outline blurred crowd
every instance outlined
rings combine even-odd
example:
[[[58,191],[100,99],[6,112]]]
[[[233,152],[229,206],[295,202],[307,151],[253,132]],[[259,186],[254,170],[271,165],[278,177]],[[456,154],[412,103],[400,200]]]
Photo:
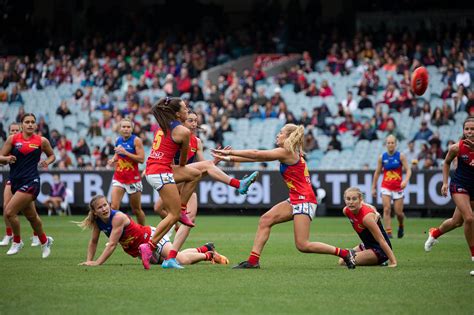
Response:
[[[267,92],[265,84],[269,78],[258,64],[239,75],[235,69],[229,69],[221,74],[215,82],[200,80],[200,74],[204,70],[250,52],[246,33],[231,39],[222,35],[211,39],[199,39],[134,43],[123,41],[106,42],[99,35],[79,44],[75,42],[40,51],[33,56],[12,56],[0,59],[0,102],[5,106],[24,103],[21,92],[30,89],[39,90],[67,83],[81,85],[72,96],[58,104],[56,114],[64,118],[71,114],[71,107],[79,108],[83,111],[102,113],[101,119],[93,120],[86,136],[73,143],[52,126],[47,125],[44,116],[38,115],[39,132],[61,153],[55,166],[60,169],[81,168],[105,168],[107,159],[114,153],[114,139],[108,135],[101,146],[91,146],[88,139],[103,136],[105,128],[118,131],[118,122],[125,116],[135,122],[134,133],[140,136],[146,146],[151,146],[149,134],[158,128],[151,112],[154,100],[139,93],[148,90],[160,91],[169,96],[181,97],[197,112],[200,126],[200,137],[222,146],[225,132],[232,131],[231,118],[261,119],[276,118],[287,123],[303,124],[307,129],[305,144],[306,151],[318,150],[318,142],[311,130],[319,128],[332,139],[327,150],[342,150],[338,135],[350,132],[354,137],[354,142],[360,139],[377,140],[377,131],[393,134],[400,140],[404,140],[390,114],[408,109],[411,117],[423,117],[420,130],[412,140],[427,140],[424,148],[413,148],[413,160],[442,159],[448,147],[443,147],[438,135],[430,130],[428,125],[441,126],[453,122],[455,113],[463,111],[474,116],[474,95],[471,82],[474,60],[474,42],[472,30],[459,29],[454,33],[444,33],[439,41],[425,42],[408,32],[393,34],[389,32],[384,40],[374,40],[375,33],[357,33],[349,40],[336,37],[320,39],[318,51],[302,51],[300,62],[271,79],[280,86]],[[334,115],[325,104],[297,116],[289,110],[281,88],[290,86],[295,93],[303,93],[309,97],[328,97],[334,95],[333,88],[325,79],[319,84],[308,75],[315,72],[344,77],[358,71],[362,78],[355,87],[358,92],[348,91],[345,98],[337,100],[338,112]],[[442,75],[439,91],[435,91],[443,101],[442,107],[435,107],[427,100],[421,103],[410,89],[410,73],[420,65],[435,66]],[[357,109],[373,108],[375,114],[370,120],[358,121],[353,114]],[[328,117],[344,119],[340,124],[328,123]],[[93,87],[103,87],[102,95],[94,95]],[[2,126],[1,139],[5,139],[8,126]],[[322,54],[321,49],[325,49],[325,57],[320,60],[312,57]],[[19,107],[17,121],[21,119],[24,109]],[[126,102],[126,107],[119,109],[117,102]],[[386,77],[382,81],[379,75],[382,69]],[[394,80],[395,74],[401,75],[403,80]],[[381,92],[384,98],[374,101]],[[10,92],[7,87],[14,85]]]

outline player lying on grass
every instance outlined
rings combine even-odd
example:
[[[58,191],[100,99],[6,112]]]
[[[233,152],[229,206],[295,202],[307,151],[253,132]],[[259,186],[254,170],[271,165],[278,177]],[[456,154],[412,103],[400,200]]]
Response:
[[[354,248],[356,252],[355,260],[357,265],[381,265],[387,262],[389,267],[397,267],[397,261],[391,247],[391,244],[387,233],[382,225],[380,216],[374,207],[368,204],[364,203],[363,195],[360,189],[356,187],[350,187],[344,193],[344,199],[346,206],[343,210],[344,215],[349,219],[354,229],[357,233],[362,241],[362,243]],[[345,265],[344,259],[339,259],[339,265]]]
[[[86,261],[79,265],[95,266],[104,264],[113,253],[118,243],[122,246],[123,250],[132,257],[139,257],[139,245],[143,244],[148,242],[153,232],[153,227],[140,225],[134,222],[130,217],[118,210],[111,210],[110,206],[105,197],[101,195],[95,195],[90,203],[88,216],[82,221],[77,224],[82,228],[92,228],[92,234],[89,242]],[[202,261],[210,261],[217,264],[228,264],[229,260],[224,256],[217,253],[212,243],[208,243],[198,248],[194,248],[186,249],[178,253],[176,260],[181,264],[186,265],[193,264]],[[172,247],[169,237],[166,234],[158,243],[157,248],[150,259],[151,264],[161,263],[162,259],[166,258]],[[110,238],[104,250],[98,259],[94,260],[101,230]]]

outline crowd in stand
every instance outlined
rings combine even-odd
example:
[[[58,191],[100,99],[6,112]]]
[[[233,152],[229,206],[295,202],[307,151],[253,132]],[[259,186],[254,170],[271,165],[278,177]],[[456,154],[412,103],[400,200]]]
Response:
[[[124,42],[102,42],[99,36],[83,47],[73,43],[53,49],[47,49],[33,56],[0,58],[0,102],[24,104],[21,92],[27,89],[41,89],[66,83],[77,84],[81,86],[71,97],[58,104],[56,114],[64,118],[71,114],[71,105],[86,111],[102,111],[102,118],[91,123],[86,138],[81,138],[74,144],[52,126],[39,114],[39,130],[60,153],[56,167],[64,169],[75,167],[97,168],[106,167],[106,161],[113,153],[113,139],[107,136],[102,146],[89,147],[87,138],[103,135],[105,128],[116,130],[121,117],[128,117],[136,122],[134,132],[142,138],[145,146],[150,145],[149,132],[156,130],[157,125],[151,114],[152,101],[148,96],[140,97],[140,92],[146,90],[162,90],[166,95],[183,97],[198,114],[201,137],[222,145],[225,132],[232,131],[231,118],[246,118],[253,120],[276,118],[283,122],[304,124],[308,132],[305,141],[307,151],[318,150],[318,142],[311,130],[318,127],[331,138],[327,150],[341,150],[339,135],[350,132],[356,141],[360,139],[377,140],[377,130],[393,134],[400,140],[404,140],[390,112],[400,112],[408,108],[412,118],[423,117],[420,129],[410,143],[412,160],[435,160],[443,157],[448,147],[443,147],[438,135],[429,130],[427,122],[434,126],[446,125],[453,121],[455,112],[464,111],[474,116],[474,93],[472,89],[470,70],[474,61],[474,41],[471,31],[451,35],[439,43],[425,43],[406,33],[396,36],[389,34],[380,46],[373,45],[370,34],[357,33],[351,41],[333,39],[326,56],[323,69],[316,69],[319,60],[313,60],[311,52],[304,51],[298,64],[278,74],[275,78],[280,87],[274,89],[271,96],[259,82],[268,78],[259,65],[245,71],[240,76],[232,69],[220,75],[217,82],[201,81],[198,76],[205,69],[232,59],[231,44],[222,36],[209,41],[199,40],[182,43],[162,41],[155,44],[145,43],[134,45]],[[309,97],[326,97],[334,95],[333,88],[323,79],[320,84],[307,78],[314,70],[344,76],[358,71],[362,78],[357,85],[357,95],[349,90],[345,99],[338,99],[338,111],[336,116],[345,118],[341,124],[328,124],[326,118],[334,116],[325,104],[314,108],[311,114],[305,111],[298,117],[288,109],[281,88],[290,84],[296,93],[303,93]],[[442,91],[435,91],[445,103],[435,110],[427,99],[421,107],[417,98],[410,90],[410,73],[420,65],[437,67],[442,75]],[[353,114],[356,109],[374,108],[375,114],[371,120],[358,121]],[[415,140],[427,140],[424,148],[412,148]],[[92,87],[103,87],[104,94],[97,96],[92,94]],[[381,84],[380,69],[387,73],[387,84]],[[375,103],[371,97],[383,91],[383,99]],[[116,106],[116,102],[126,102],[127,106],[121,110]],[[193,106],[199,101],[207,102],[209,107]],[[0,137],[5,139],[7,126],[3,126]],[[17,117],[18,122],[24,110],[20,107]],[[402,75],[400,82],[394,79],[394,74]],[[9,93],[6,89],[12,82],[14,86]],[[388,106],[389,112],[383,111],[383,106]],[[75,155],[74,166],[70,155]]]

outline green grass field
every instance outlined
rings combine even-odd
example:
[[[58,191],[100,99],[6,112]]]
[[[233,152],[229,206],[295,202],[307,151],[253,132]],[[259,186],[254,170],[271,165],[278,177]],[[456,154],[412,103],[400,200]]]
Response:
[[[118,249],[105,265],[97,267],[85,267],[76,265],[85,259],[89,231],[83,232],[69,221],[82,219],[77,217],[42,217],[46,231],[55,238],[52,255],[46,261],[40,258],[40,248],[30,248],[29,241],[19,255],[6,257],[6,247],[0,255],[0,314],[112,314],[116,313],[143,314],[311,314],[473,314],[474,277],[469,276],[469,271],[474,269],[461,228],[442,237],[431,253],[424,253],[425,230],[440,223],[441,219],[409,219],[406,224],[407,234],[403,240],[394,239],[393,245],[400,266],[395,269],[380,267],[359,267],[352,271],[338,266],[336,257],[300,253],[294,248],[292,223],[276,226],[261,258],[262,270],[232,270],[231,266],[246,259],[251,248],[258,217],[218,217],[204,216],[199,218],[185,247],[195,247],[209,241],[215,242],[217,249],[231,260],[230,266],[214,265],[206,262],[188,266],[183,270],[163,270],[159,265],[146,272],[139,262]],[[312,224],[312,239],[343,247],[355,246],[358,240],[348,221],[342,218],[317,218]],[[24,239],[31,234],[24,219],[22,223]],[[148,224],[156,224],[159,218],[149,215]],[[100,247],[106,242],[102,234]]]

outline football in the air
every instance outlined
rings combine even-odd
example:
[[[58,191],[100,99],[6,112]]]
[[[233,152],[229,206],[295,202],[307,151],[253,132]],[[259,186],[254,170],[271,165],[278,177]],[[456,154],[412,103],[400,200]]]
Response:
[[[428,86],[429,77],[428,72],[425,67],[421,66],[414,70],[412,74],[411,83],[412,90],[416,95],[420,96],[424,94]]]

